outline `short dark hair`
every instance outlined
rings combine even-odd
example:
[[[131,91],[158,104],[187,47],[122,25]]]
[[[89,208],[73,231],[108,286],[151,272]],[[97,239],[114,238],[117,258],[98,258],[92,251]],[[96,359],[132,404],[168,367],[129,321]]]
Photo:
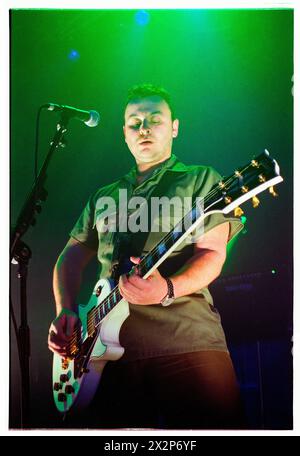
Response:
[[[148,83],[144,83],[142,84],[136,85],[130,88],[128,91],[126,102],[126,106],[133,101],[143,99],[148,97],[155,96],[159,97],[167,103],[169,107],[171,112],[171,117],[173,121],[176,117],[175,116],[175,111],[171,99],[170,95],[167,90],[160,86]]]

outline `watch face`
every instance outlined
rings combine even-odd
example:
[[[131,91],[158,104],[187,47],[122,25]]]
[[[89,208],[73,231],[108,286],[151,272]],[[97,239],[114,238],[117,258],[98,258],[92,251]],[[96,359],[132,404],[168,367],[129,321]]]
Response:
[[[164,306],[167,306],[171,304],[174,300],[174,298],[167,298],[161,303],[163,307]]]

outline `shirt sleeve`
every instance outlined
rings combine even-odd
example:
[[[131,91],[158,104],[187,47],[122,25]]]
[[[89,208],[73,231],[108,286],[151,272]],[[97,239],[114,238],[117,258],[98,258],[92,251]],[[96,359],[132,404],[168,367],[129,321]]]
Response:
[[[70,236],[79,242],[84,244],[91,249],[97,251],[98,249],[98,235],[96,227],[94,222],[95,216],[95,211],[94,194],[89,198],[88,202],[80,216],[70,233]]]
[[[244,228],[244,226],[239,217],[235,217],[231,214],[225,215],[221,212],[219,212],[206,216],[204,220],[204,232],[207,232],[213,228],[225,222],[229,222],[230,226],[230,230],[228,240],[229,241]],[[222,179],[221,175],[212,167],[208,167],[205,173],[200,173],[196,182],[194,192],[194,197],[199,196],[203,198],[207,195],[214,185]]]

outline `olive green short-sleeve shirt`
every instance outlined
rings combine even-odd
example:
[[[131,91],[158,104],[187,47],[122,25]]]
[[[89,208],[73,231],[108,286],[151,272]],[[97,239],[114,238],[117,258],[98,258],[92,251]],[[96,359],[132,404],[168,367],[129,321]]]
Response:
[[[105,279],[111,276],[113,266],[117,260],[146,254],[172,229],[181,217],[174,211],[167,215],[161,210],[153,215],[147,207],[148,229],[141,225],[143,231],[131,232],[127,228],[130,224],[129,219],[136,211],[124,211],[125,194],[128,202],[132,197],[144,197],[149,203],[151,196],[159,198],[164,196],[170,199],[176,197],[183,201],[187,197],[194,201],[196,197],[204,197],[222,177],[212,168],[198,165],[188,166],[179,161],[176,156],[173,155],[138,186],[136,182],[136,167],[119,180],[98,190],[89,200],[84,210],[70,234],[75,239],[97,252],[100,266],[100,276]],[[130,314],[121,327],[120,342],[125,349],[123,359],[134,360],[170,354],[174,354],[204,350],[218,350],[227,351],[226,341],[217,309],[213,305],[213,300],[207,287],[197,292],[177,299],[168,308],[158,304],[148,305],[135,305],[129,303]],[[205,217],[203,226],[181,243],[159,267],[160,273],[164,276],[170,276],[179,270],[193,254],[194,245],[191,236],[198,236],[216,226],[228,221],[230,225],[229,240],[244,227],[239,219],[218,213]],[[107,196],[115,204],[108,207],[103,204]]]

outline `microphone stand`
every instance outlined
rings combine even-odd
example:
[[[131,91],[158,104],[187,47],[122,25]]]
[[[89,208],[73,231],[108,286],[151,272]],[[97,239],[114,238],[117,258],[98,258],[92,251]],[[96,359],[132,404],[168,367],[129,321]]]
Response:
[[[28,229],[30,225],[35,225],[36,221],[35,217],[36,213],[40,213],[42,208],[41,203],[46,200],[48,194],[44,187],[45,182],[47,177],[46,172],[54,152],[59,147],[65,147],[63,140],[64,133],[66,132],[69,119],[68,113],[63,112],[61,118],[57,126],[57,130],[50,144],[50,148],[31,191],[28,196],[17,220],[16,225],[12,233],[10,252],[10,259],[13,264],[18,264],[18,272],[17,276],[20,280],[20,309],[21,321],[17,336],[17,343],[19,355],[21,372],[21,429],[30,428],[30,376],[29,371],[30,349],[30,331],[27,319],[27,286],[28,266],[31,255],[31,249],[21,239]]]

